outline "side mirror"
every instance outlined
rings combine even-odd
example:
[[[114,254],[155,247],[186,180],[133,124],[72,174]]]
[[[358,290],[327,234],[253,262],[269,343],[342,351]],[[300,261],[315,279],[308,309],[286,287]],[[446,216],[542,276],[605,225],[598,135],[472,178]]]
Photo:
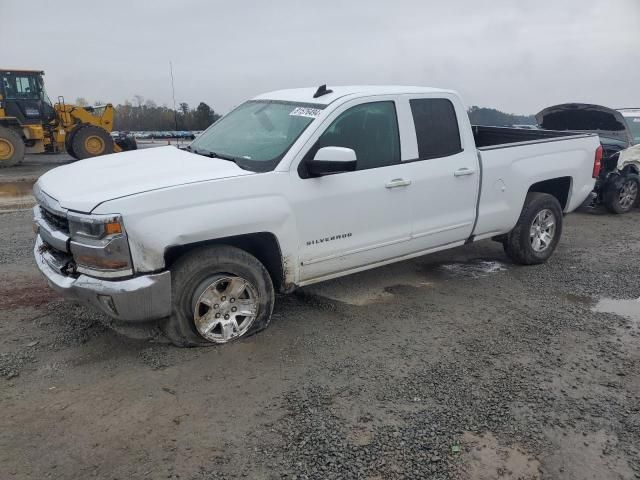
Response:
[[[344,172],[353,171],[356,169],[357,159],[355,151],[349,148],[329,146],[319,149],[315,155],[313,160],[307,161],[306,165],[311,176],[320,176]]]

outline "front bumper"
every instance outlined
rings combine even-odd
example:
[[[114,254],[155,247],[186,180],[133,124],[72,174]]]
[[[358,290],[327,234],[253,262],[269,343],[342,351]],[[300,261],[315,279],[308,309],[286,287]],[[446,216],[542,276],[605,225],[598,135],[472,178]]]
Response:
[[[171,313],[171,276],[169,271],[153,274],[139,276],[123,280],[105,280],[82,275],[74,277],[63,274],[55,257],[42,248],[43,242],[38,234],[34,248],[34,256],[38,267],[52,288],[64,296],[91,305],[115,319],[123,321],[140,322],[168,317]]]

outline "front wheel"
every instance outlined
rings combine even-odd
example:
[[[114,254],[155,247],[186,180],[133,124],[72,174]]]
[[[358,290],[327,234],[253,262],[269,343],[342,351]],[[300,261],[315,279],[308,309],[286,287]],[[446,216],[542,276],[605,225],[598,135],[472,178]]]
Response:
[[[507,236],[503,244],[505,252],[514,262],[527,265],[538,264],[546,262],[556,248],[561,236],[563,219],[561,206],[556,198],[549,194],[534,192],[529,192],[526,197],[523,209],[515,227]]]
[[[610,212],[618,214],[623,214],[630,211],[639,200],[640,182],[638,175],[627,173],[628,174],[615,175],[615,177],[609,179],[605,188],[604,201],[604,205]]]
[[[248,336],[265,328],[269,323],[275,300],[273,285],[269,274],[260,261],[246,251],[230,246],[218,245],[194,250],[179,258],[172,267],[172,301],[173,305],[171,317],[162,321],[160,327],[174,345],[183,347],[222,344]]]

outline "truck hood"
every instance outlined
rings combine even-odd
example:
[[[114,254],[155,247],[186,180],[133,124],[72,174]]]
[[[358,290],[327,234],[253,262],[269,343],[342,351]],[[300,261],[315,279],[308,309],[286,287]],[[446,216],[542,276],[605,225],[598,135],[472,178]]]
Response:
[[[622,114],[615,110],[599,105],[575,103],[570,103],[548,107],[536,114],[536,121],[543,129],[564,131],[568,130],[595,133],[602,137],[622,143],[623,148],[632,145],[633,139]]]
[[[58,201],[62,207],[76,211],[88,213],[101,203],[113,199],[149,191],[190,183],[254,174],[242,169],[232,162],[220,159],[206,157],[178,149],[171,146],[137,150],[88,159],[55,168],[41,176],[37,183],[37,187],[49,196]]]

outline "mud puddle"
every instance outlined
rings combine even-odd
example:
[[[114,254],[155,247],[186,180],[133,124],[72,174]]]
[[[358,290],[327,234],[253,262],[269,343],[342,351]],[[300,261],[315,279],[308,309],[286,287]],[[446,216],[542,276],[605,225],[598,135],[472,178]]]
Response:
[[[33,186],[36,181],[16,181],[14,182],[0,182],[0,211],[10,211],[26,209],[33,207],[35,204],[35,200],[32,194]]]
[[[366,272],[314,285],[306,289],[311,293],[332,300],[356,306],[363,306],[393,299],[395,295],[392,290],[391,285],[400,285],[415,288],[433,287],[434,282],[417,271],[407,268],[406,264],[399,264],[385,267],[377,274]]]
[[[460,262],[442,263],[431,267],[436,274],[445,277],[463,277],[478,278],[485,277],[489,275],[505,271],[507,270],[507,266],[498,261],[481,259],[475,259],[467,262]]]
[[[508,270],[506,266],[500,262],[486,259],[474,259],[464,262],[430,263],[417,266],[410,262],[403,262],[386,266],[378,269],[361,273],[314,285],[308,288],[309,292],[319,296],[351,305],[360,306],[391,300],[395,297],[394,291],[399,287],[422,288],[432,288],[439,282],[459,278],[480,278]]]
[[[633,321],[636,325],[640,325],[640,299],[630,299],[624,300],[604,298],[599,300],[597,304],[593,307],[593,311],[605,313],[613,313],[627,318]]]

